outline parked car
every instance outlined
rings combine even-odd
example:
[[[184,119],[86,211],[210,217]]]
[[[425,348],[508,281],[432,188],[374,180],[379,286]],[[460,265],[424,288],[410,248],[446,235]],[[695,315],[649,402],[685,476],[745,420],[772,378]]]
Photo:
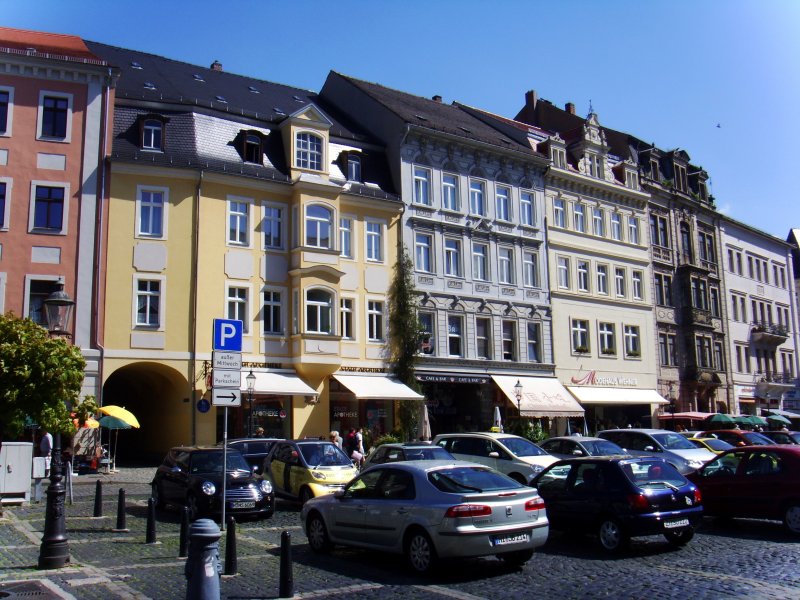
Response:
[[[228,447],[240,451],[249,465],[254,468],[256,473],[261,473],[264,461],[274,443],[281,440],[278,438],[237,438],[228,440]]]
[[[545,502],[548,518],[553,529],[597,534],[601,546],[607,551],[615,552],[624,548],[632,536],[663,535],[670,544],[681,546],[691,540],[702,516],[701,496],[699,490],[664,459],[652,457],[584,457],[564,460],[553,465],[537,476],[533,483]]]
[[[788,431],[762,431],[762,435],[771,439],[773,443],[780,444],[787,444],[791,445],[796,444],[800,444],[800,432]]]
[[[550,454],[558,458],[570,458],[580,456],[597,456],[626,455],[627,453],[619,446],[613,442],[602,438],[579,436],[565,436],[550,438],[539,444],[541,448]]]
[[[194,520],[202,516],[218,516],[222,511],[223,479],[223,449],[217,447],[181,446],[170,449],[155,474],[151,483],[152,493],[157,508],[163,508],[170,504],[188,507],[190,519]],[[226,473],[227,479],[225,494],[226,514],[237,516],[270,517],[274,514],[275,494],[270,480],[255,476],[241,453],[230,448],[227,453]]]
[[[615,442],[631,455],[636,456],[654,456],[662,458],[671,464],[682,474],[686,474],[699,468],[708,461],[714,458],[715,454],[709,450],[698,448],[685,437],[678,433],[661,429],[632,429],[624,429],[606,430],[598,433],[599,437]]]
[[[800,445],[772,445],[736,448],[722,454],[689,477],[699,488],[703,496],[705,513],[712,516],[754,518],[781,520],[791,533],[800,535]]]
[[[544,503],[537,492],[496,471],[481,465],[459,461],[405,461],[374,466],[363,472],[340,493],[312,499],[302,507],[301,522],[312,551],[324,552],[339,544],[405,554],[411,568],[418,573],[429,572],[439,559],[494,555],[512,564],[523,564],[531,558],[535,549],[545,543],[549,532]]]
[[[457,459],[486,465],[507,475],[523,484],[529,484],[533,477],[557,459],[526,438],[509,434],[490,432],[474,432],[470,433],[440,434],[434,438],[433,444],[444,448]]]
[[[304,503],[311,498],[343,490],[345,485],[356,476],[357,470],[350,458],[334,443],[317,439],[306,439],[302,440],[283,440],[275,443],[264,462],[263,473],[271,479],[277,495]]]
[[[755,431],[741,430],[710,430],[702,432],[701,437],[715,437],[727,442],[735,447],[740,446],[767,445],[775,443],[767,437]]]
[[[374,449],[367,457],[365,463],[365,467],[392,462],[412,460],[455,460],[453,456],[443,448],[426,442],[412,442],[410,443],[389,443],[383,444]]]
[[[719,454],[735,447],[723,440],[711,437],[693,437],[687,439],[700,448],[704,448],[716,454]]]

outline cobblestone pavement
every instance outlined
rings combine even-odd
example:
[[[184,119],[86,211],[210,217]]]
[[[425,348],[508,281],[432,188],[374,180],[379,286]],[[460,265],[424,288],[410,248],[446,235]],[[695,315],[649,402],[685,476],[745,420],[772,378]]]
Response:
[[[549,542],[521,569],[511,568],[494,559],[479,559],[447,564],[431,578],[419,578],[406,571],[401,557],[338,547],[331,555],[317,556],[309,550],[299,524],[299,507],[281,501],[273,519],[237,524],[238,575],[222,577],[221,597],[240,600],[278,597],[281,532],[288,531],[291,536],[295,598],[313,598],[344,594],[362,598],[445,599],[506,598],[643,599],[652,597],[706,599],[733,598],[800,598],[800,541],[786,534],[777,522],[740,520],[723,524],[707,519],[693,541],[683,549],[673,549],[660,538],[637,539],[626,554],[611,558],[601,552],[592,537],[572,537],[552,533]],[[159,513],[156,544],[145,544],[147,500],[153,469],[123,469],[119,473],[77,477],[71,505],[67,504],[67,529],[72,562],[56,571],[37,571],[39,544],[44,524],[44,503],[5,508],[0,523],[0,597],[9,592],[14,597],[99,599],[120,598],[184,599],[185,595],[184,560],[178,558],[180,524],[178,512]],[[126,520],[130,533],[115,533],[118,489],[126,489]],[[103,481],[103,517],[92,518],[96,480]],[[220,556],[225,557],[225,535],[220,539]]]

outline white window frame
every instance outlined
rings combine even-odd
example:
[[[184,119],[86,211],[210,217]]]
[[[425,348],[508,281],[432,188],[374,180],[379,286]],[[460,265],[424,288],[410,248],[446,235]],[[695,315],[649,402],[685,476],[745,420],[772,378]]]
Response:
[[[434,311],[426,310],[420,310],[418,313],[418,319],[422,336],[428,336],[427,348],[420,347],[420,353],[428,355],[436,355],[436,338],[435,334],[436,328],[436,316]],[[430,321],[429,327],[426,327],[424,321],[429,319]]]
[[[528,362],[539,363],[543,363],[541,337],[541,323],[528,321],[526,329],[527,337],[527,346]]]
[[[573,206],[573,222],[574,230],[581,233],[586,233],[586,218],[585,205],[577,201]]]
[[[590,349],[589,342],[589,320],[572,318],[571,323],[571,334],[572,352],[577,353],[579,348],[584,348],[587,353]]]
[[[30,194],[29,213],[28,232],[45,235],[67,235],[69,230],[70,199],[71,195],[70,186],[69,182],[35,180],[31,181]],[[62,209],[62,220],[60,229],[35,228],[36,192],[38,187],[62,188],[64,192],[64,197]]]
[[[135,330],[160,331],[164,331],[166,327],[166,276],[155,274],[133,274],[131,328]],[[157,281],[159,284],[158,308],[159,322],[156,326],[138,322],[139,281]]]
[[[596,267],[596,273],[597,293],[601,295],[609,295],[609,290],[608,286],[609,284],[609,280],[608,265],[604,264],[598,264]]]
[[[332,207],[319,203],[310,203],[305,206],[304,215],[304,245],[309,248],[328,250],[333,249],[334,239],[334,223],[336,223],[336,214]],[[326,219],[316,216],[309,215],[309,211],[316,208],[320,208],[328,212],[329,217]],[[312,222],[317,224],[317,231],[315,243],[310,243],[310,225]],[[323,228],[327,228],[328,236],[327,235],[328,242],[327,246],[322,244],[323,236],[321,232]]]
[[[560,289],[570,289],[570,258],[561,256],[562,257],[557,257],[557,284]]]
[[[251,291],[250,286],[239,282],[234,282],[228,281],[226,285],[225,310],[226,318],[236,320],[241,320],[243,324],[243,335],[250,335],[250,324],[252,320],[250,308]],[[244,292],[244,298],[237,294],[232,294],[233,289],[239,292]]]
[[[319,132],[312,130],[296,130],[294,137],[294,164],[295,168],[318,172],[323,172],[326,164],[326,147],[325,138]],[[312,148],[311,137],[318,139],[320,147],[318,152]],[[319,163],[317,168],[317,159]]]
[[[413,191],[413,195],[412,202],[417,205],[432,206],[432,192],[431,188],[432,178],[432,172],[430,168],[417,165],[413,165],[412,169]]]
[[[50,275],[26,274],[24,281],[23,316],[30,319],[31,305],[31,284],[35,281],[49,282],[53,284],[57,282],[62,281],[62,277],[58,275]],[[1,273],[3,286],[5,286],[7,279],[7,273]],[[5,289],[2,289],[3,297],[5,296]],[[46,321],[46,316],[43,314],[43,321]],[[44,324],[42,325],[46,327],[48,325]],[[44,312],[44,307],[41,308]]]
[[[286,310],[283,310],[285,289],[268,287],[263,289],[261,296],[263,310],[262,325],[262,336],[280,336],[284,335],[285,329]],[[267,321],[266,316],[269,311],[270,317],[274,316],[273,308],[277,308],[278,319],[277,325],[278,329],[274,329],[275,324],[274,319],[270,319],[273,323],[273,329],[267,329]],[[271,296],[269,300],[264,296],[269,293]]]
[[[507,361],[517,361],[518,350],[517,345],[517,322],[513,320],[503,320],[501,323],[501,347],[502,351],[501,356],[502,360]]]
[[[590,287],[589,279],[590,277],[590,265],[588,260],[577,260],[576,266],[577,270],[577,290],[583,292],[590,292]]]
[[[347,259],[355,259],[355,254],[353,241],[354,239],[354,229],[355,217],[348,215],[346,215],[339,218],[339,235],[340,257]]]
[[[383,300],[371,299],[367,299],[366,304],[367,332],[367,341],[370,343],[383,343],[386,337],[385,324],[385,303]]]
[[[344,296],[340,300],[340,335],[343,340],[354,341],[358,338],[356,328],[357,324],[356,317],[356,299],[352,297]]]
[[[457,212],[460,210],[459,186],[459,176],[451,173],[442,173],[442,209]],[[452,178],[452,182],[448,181],[448,178]]]
[[[593,230],[594,236],[605,237],[606,233],[605,220],[605,212],[602,208],[598,207],[594,207],[592,210]]]
[[[625,353],[626,357],[641,357],[641,335],[639,326],[635,325],[624,325],[624,333],[623,331]]]
[[[5,184],[5,203],[2,218],[2,224],[0,227],[0,231],[8,231],[10,226],[12,193],[13,185],[13,179],[9,177],[0,177],[0,183]]]
[[[523,253],[523,283],[524,287],[539,287],[539,278],[538,255],[536,252],[526,252]]]
[[[250,225],[253,202],[252,198],[229,195],[227,197],[227,215],[226,222],[228,226],[227,229],[226,241],[228,246],[244,247],[247,248],[251,247],[251,237]],[[238,226],[236,230],[237,237],[241,237],[242,232],[246,238],[243,242],[241,239],[232,239],[233,222],[235,218]],[[245,212],[241,212],[237,210],[242,204],[245,208]],[[242,228],[242,221],[244,226]]]
[[[385,237],[384,233],[386,228],[384,221],[372,219],[364,219],[364,225],[365,247],[365,257],[368,262],[379,263],[384,262],[386,254],[385,247]]]
[[[262,209],[263,248],[266,250],[285,250],[286,230],[286,215],[287,207],[285,204],[272,202],[264,202]],[[277,223],[278,239],[279,244],[274,244],[273,225]],[[277,211],[277,216],[273,215],[274,211]]]
[[[433,243],[434,237],[432,233],[417,231],[415,234],[415,270],[419,272],[430,273],[434,273],[433,254]]]
[[[495,185],[495,201],[496,219],[501,221],[510,222],[512,217],[511,204],[511,187],[500,185]]]
[[[633,215],[628,216],[628,242],[635,245],[640,245],[640,230],[639,219]]]
[[[462,266],[461,262],[462,248],[462,240],[455,238],[446,237],[444,245],[445,262],[444,271],[445,276],[452,277],[462,277]]]
[[[478,359],[487,360],[491,360],[492,356],[492,320],[490,317],[482,316],[476,316],[475,321],[476,356]],[[481,333],[479,323],[486,326],[482,336]],[[486,350],[482,355],[482,346]]]
[[[631,274],[632,280],[632,297],[636,300],[643,300],[644,298],[643,280],[644,276],[643,272],[638,270],[633,270]]]
[[[529,191],[520,191],[520,219],[522,225],[532,227],[536,226],[537,221],[536,217],[535,200],[535,196],[533,192]]]
[[[39,95],[39,101],[37,115],[37,140],[61,143],[71,143],[73,113],[73,94],[66,93],[47,90],[40,90]],[[58,98],[67,100],[67,113],[65,133],[65,137],[49,136],[44,135],[42,131],[44,110],[44,101],[46,97]]]
[[[616,342],[616,328],[614,323],[608,322],[598,322],[598,340],[600,355],[611,356],[616,355],[617,351]]]
[[[615,267],[614,271],[615,279],[615,294],[617,298],[625,298],[627,290],[626,281],[626,269],[623,267]]]
[[[0,85],[0,91],[8,93],[8,97],[9,95],[7,110],[6,127],[4,131],[0,131],[0,137],[12,137],[12,133],[14,100],[14,87],[8,86]]]
[[[472,276],[474,280],[486,282],[491,280],[490,264],[489,255],[490,249],[489,244],[481,242],[473,242],[472,247]],[[479,249],[483,249],[482,253]]]
[[[164,121],[157,118],[145,118],[142,122],[142,150],[150,152],[163,152],[164,140]],[[159,143],[157,146],[154,142],[154,132],[159,131]],[[148,123],[156,123],[157,127],[152,125],[148,125]]]
[[[622,230],[621,215],[616,212],[611,212],[611,225],[610,230],[611,234],[611,238],[616,241],[622,241]]]
[[[498,283],[506,285],[514,285],[516,281],[515,274],[514,247],[498,246]]]
[[[135,238],[144,239],[156,239],[163,240],[167,239],[169,207],[169,188],[161,186],[137,185],[135,211]],[[161,210],[161,235],[153,235],[142,230],[142,208],[144,204],[143,197],[143,193],[160,193],[162,197]]]
[[[562,199],[554,198],[553,203],[553,212],[554,226],[561,228],[566,228],[566,202]]]
[[[317,335],[334,335],[336,324],[335,304],[336,306],[336,294],[330,289],[324,287],[314,286],[306,289],[304,293],[304,332],[308,334]],[[317,291],[328,294],[330,301],[325,303],[309,300],[309,293]],[[312,307],[316,307],[316,318],[318,325],[317,329],[310,329],[309,322],[309,312]],[[327,330],[322,327],[323,323],[327,320],[329,326]],[[327,319],[324,317],[327,310]]]
[[[486,181],[474,178],[470,178],[469,183],[469,210],[470,214],[482,217],[487,216],[486,195],[487,188]]]
[[[460,314],[449,314],[447,317],[447,335],[448,339],[447,348],[447,355],[451,357],[464,357],[464,316]],[[459,352],[456,354],[451,353],[451,340],[458,340],[458,344]],[[450,323],[458,323],[458,331],[454,331]]]

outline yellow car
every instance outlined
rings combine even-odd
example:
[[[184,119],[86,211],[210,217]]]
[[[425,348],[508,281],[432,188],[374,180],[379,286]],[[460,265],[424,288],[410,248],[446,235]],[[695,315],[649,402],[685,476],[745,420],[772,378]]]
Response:
[[[265,460],[262,472],[271,479],[276,495],[304,503],[311,498],[333,493],[344,489],[345,485],[357,475],[357,470],[349,457],[337,446],[331,442],[314,439],[288,440],[276,442]]]
[[[702,437],[698,438],[692,437],[687,439],[699,447],[707,449],[716,454],[720,454],[725,451],[733,448],[734,446],[720,439],[708,437]]]

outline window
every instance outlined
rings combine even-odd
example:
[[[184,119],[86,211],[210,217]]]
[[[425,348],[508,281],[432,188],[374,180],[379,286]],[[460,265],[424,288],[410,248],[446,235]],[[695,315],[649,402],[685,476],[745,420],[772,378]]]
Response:
[[[554,208],[554,225],[557,227],[564,228],[566,227],[565,218],[565,201],[561,199],[554,199],[553,210]]]
[[[461,242],[455,239],[447,238],[445,241],[445,275],[456,277],[461,277]]]
[[[68,141],[70,137],[70,116],[72,101],[71,95],[58,95],[42,92],[40,98],[39,133],[39,137],[59,140]]]
[[[721,341],[714,341],[713,345],[714,355],[714,368],[717,370],[724,370],[725,368],[723,345]]]
[[[639,300],[643,300],[643,273],[640,271],[632,271],[632,295],[634,299]]]
[[[517,353],[516,344],[516,321],[502,321],[502,360],[515,361]]]
[[[692,278],[690,284],[692,299],[692,307],[703,310],[708,310],[708,294],[706,281],[698,278]]]
[[[524,286],[529,287],[539,287],[538,255],[532,252],[524,252],[523,257]]]
[[[680,232],[682,249],[681,249],[683,256],[682,258],[684,263],[693,263],[693,247],[689,227],[687,223],[683,222],[680,225]]]
[[[283,333],[282,316],[282,300],[280,291],[269,290],[265,290],[263,294],[264,309],[263,324],[265,334],[270,335],[278,335]]]
[[[597,265],[597,294],[608,295],[608,267],[605,265]]]
[[[600,178],[604,178],[603,167],[603,158],[595,154],[588,154],[587,157],[588,167],[588,171],[591,176]]]
[[[341,301],[340,311],[341,321],[341,337],[344,339],[351,340],[355,339],[354,322],[354,303],[353,299],[347,298],[342,298]]]
[[[702,368],[712,368],[711,341],[709,337],[705,336],[696,336],[695,341],[695,345],[697,365]]]
[[[688,184],[686,167],[682,165],[675,164],[675,186],[679,191],[688,192]]]
[[[639,227],[639,223],[638,219],[634,216],[628,216],[628,241],[632,244],[640,244]]]
[[[43,327],[48,328],[46,313],[44,306],[44,300],[57,289],[57,283],[53,280],[37,280],[33,279],[29,281],[28,296],[28,310],[27,317]]]
[[[41,185],[34,185],[35,189],[35,193],[33,217],[33,229],[44,230],[51,232],[62,232],[65,227],[64,219],[65,213],[65,191],[64,187],[60,187]]]
[[[245,246],[249,246],[249,209],[250,203],[244,200],[236,199],[229,199],[228,204],[228,221],[229,225],[228,232],[228,242],[234,245]]]
[[[527,337],[528,359],[529,362],[539,363],[543,362],[541,351],[541,327],[540,323],[530,322],[527,325]]]
[[[671,333],[659,333],[659,349],[661,365],[666,366],[677,366],[676,335]]]
[[[488,281],[489,279],[488,256],[489,248],[487,244],[479,243],[474,243],[472,256],[473,258],[473,279],[481,281]]]
[[[332,214],[330,210],[320,205],[311,205],[306,208],[306,245],[315,248],[329,249],[331,244],[331,238]]]
[[[458,357],[463,356],[462,333],[462,327],[463,319],[459,316],[448,316],[448,355]]]
[[[167,192],[166,188],[149,188],[139,187],[137,191],[137,200],[138,208],[137,212],[138,222],[137,235],[142,237],[161,238],[165,237],[166,221]]]
[[[7,204],[7,198],[6,194],[7,186],[6,182],[0,181],[0,229],[7,229],[7,218],[6,214]]]
[[[580,353],[589,352],[589,338],[588,321],[580,319],[572,319],[571,324],[571,330],[572,348],[573,352]]]
[[[383,262],[383,223],[372,221],[366,221],[366,257],[368,261]]]
[[[424,354],[432,355],[435,354],[434,320],[434,313],[421,310],[418,314],[418,319],[421,332],[421,336],[420,351]]]
[[[419,271],[428,273],[432,272],[432,246],[433,240],[432,235],[423,233],[415,233],[415,248],[416,270]]]
[[[340,255],[344,258],[354,258],[352,243],[353,235],[353,220],[350,218],[344,217],[340,219],[340,224],[339,228],[340,234]]]
[[[612,355],[616,354],[615,333],[615,325],[612,323],[607,323],[603,322],[598,324],[599,344],[601,355]]]
[[[281,207],[266,205],[264,209],[263,231],[264,235],[264,249],[283,249],[283,237],[282,233],[283,227],[283,211]]]
[[[587,261],[579,260],[577,262],[577,287],[579,291],[588,292],[589,290],[589,264]]]
[[[650,216],[650,227],[651,243],[656,246],[667,248],[670,247],[668,224],[666,217],[658,215],[652,214]]]
[[[660,177],[659,163],[657,159],[650,159],[650,176],[653,180],[658,181]]]
[[[413,171],[413,202],[418,204],[431,205],[430,187],[431,177],[431,173],[429,169],[414,166]]]
[[[443,208],[447,210],[458,211],[460,208],[458,189],[458,178],[456,175],[448,174],[443,174],[442,179],[442,186]]]
[[[578,203],[574,205],[573,214],[574,229],[579,232],[586,232],[585,209],[584,205]]]
[[[551,148],[551,158],[557,168],[566,169],[566,154],[564,150],[559,148]]]
[[[142,120],[142,130],[141,147],[143,150],[158,151],[163,151],[163,137],[164,123],[161,119],[150,118]]]
[[[0,88],[0,134],[10,135],[11,131],[10,121],[11,107],[13,105],[12,94],[12,90],[7,88]]]
[[[641,355],[640,336],[640,330],[638,326],[628,325],[624,325],[624,332],[625,352],[628,357],[638,357]]]
[[[296,135],[296,147],[295,162],[297,168],[322,171],[322,151],[323,145],[322,138],[312,133],[303,132]]]
[[[306,332],[310,333],[327,334],[333,333],[332,328],[333,321],[332,316],[333,305],[332,296],[329,292],[318,289],[312,289],[307,291],[306,296]]]
[[[593,232],[595,236],[605,237],[605,226],[604,211],[598,207],[594,207],[593,210]]]
[[[711,286],[709,289],[710,310],[713,317],[721,317],[720,309],[720,305],[719,288]]]
[[[243,135],[242,148],[242,157],[245,162],[257,164],[262,164],[263,160],[262,141],[262,137],[257,133],[251,132]]]
[[[638,178],[638,174],[632,170],[626,169],[625,172],[625,186],[632,189],[639,189]]]
[[[383,310],[383,303],[379,301],[375,301],[369,300],[367,306],[368,332],[368,341],[375,342],[383,341],[384,337]]]
[[[621,215],[618,213],[611,213],[611,235],[612,239],[617,241],[621,241],[622,237],[621,228]]]
[[[615,291],[617,297],[626,297],[625,274],[625,268],[615,268]]]
[[[569,262],[569,258],[565,257],[559,257],[557,260],[557,269],[558,287],[562,289],[569,289],[570,285],[569,270],[570,267]]]
[[[530,192],[521,192],[520,199],[521,224],[527,226],[536,226],[536,218],[533,198],[533,194]]]
[[[714,238],[712,234],[701,231],[698,232],[699,242],[699,255],[701,260],[716,264],[714,245]]]
[[[249,331],[248,289],[244,287],[229,286],[227,292],[227,318],[234,320],[241,320],[243,324],[243,333],[248,335]]]
[[[160,327],[160,321],[161,281],[157,280],[151,280],[137,279],[136,296],[136,318],[135,322],[136,326],[151,327]]]
[[[673,306],[672,297],[672,277],[666,274],[656,273],[654,277],[655,283],[656,304],[664,306]]]
[[[362,181],[361,157],[354,153],[351,152],[347,154],[347,181],[358,182]]]
[[[484,216],[486,215],[485,197],[485,183],[481,181],[470,180],[470,212],[475,215]]]
[[[496,186],[496,217],[498,220],[509,221],[511,220],[510,200],[510,189],[503,186]]]
[[[513,248],[500,247],[498,250],[499,272],[498,274],[499,282],[503,284],[515,284],[514,269],[513,252]]]
[[[488,318],[476,318],[476,354],[478,358],[485,359],[491,359],[491,320]]]

